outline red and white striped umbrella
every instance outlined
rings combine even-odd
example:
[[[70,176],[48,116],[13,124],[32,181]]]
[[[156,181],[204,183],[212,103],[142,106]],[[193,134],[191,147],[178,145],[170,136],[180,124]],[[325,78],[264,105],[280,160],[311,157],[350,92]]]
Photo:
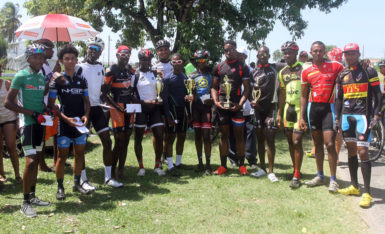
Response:
[[[101,32],[97,32],[90,24],[79,18],[62,14],[48,14],[31,18],[31,19],[24,23],[15,31],[17,39],[21,39],[36,40],[44,38],[53,41],[69,42],[74,41],[85,40],[91,37],[94,37]]]

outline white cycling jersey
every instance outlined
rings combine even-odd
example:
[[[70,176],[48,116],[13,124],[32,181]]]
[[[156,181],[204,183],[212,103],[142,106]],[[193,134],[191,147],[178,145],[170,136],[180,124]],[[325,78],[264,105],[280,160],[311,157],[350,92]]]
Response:
[[[155,86],[156,79],[154,73],[151,71],[145,72],[141,72],[140,70],[138,81],[136,86],[141,100],[146,101],[155,100],[157,96],[157,94]]]
[[[91,106],[96,106],[101,103],[100,97],[101,93],[101,87],[104,83],[105,77],[105,70],[102,64],[90,64],[86,62],[85,63],[81,63],[76,65],[77,67],[81,67],[82,69],[82,76],[87,80],[89,97]],[[79,69],[75,68],[75,72]]]
[[[158,70],[163,71],[164,75],[164,78],[167,78],[171,76],[173,72],[173,68],[170,62],[170,61],[166,63],[164,63],[159,61],[157,62],[153,65],[152,70]]]

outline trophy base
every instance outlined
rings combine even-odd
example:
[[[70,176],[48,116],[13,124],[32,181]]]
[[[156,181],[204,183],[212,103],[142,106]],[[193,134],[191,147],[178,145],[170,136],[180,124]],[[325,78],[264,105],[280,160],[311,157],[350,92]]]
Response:
[[[158,102],[163,102],[163,99],[159,97],[156,99]]]
[[[231,105],[229,104],[231,103],[225,103],[223,104],[224,108],[229,109]]]

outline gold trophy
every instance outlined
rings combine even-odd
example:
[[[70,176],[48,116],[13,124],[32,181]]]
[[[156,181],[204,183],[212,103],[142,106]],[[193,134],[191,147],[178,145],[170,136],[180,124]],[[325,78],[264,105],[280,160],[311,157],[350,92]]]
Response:
[[[159,102],[163,102],[162,97],[161,99],[160,95],[163,89],[164,85],[162,79],[159,75],[157,75],[155,84],[155,88],[157,93],[157,98],[155,99]]]
[[[195,81],[191,76],[190,74],[188,77],[189,78],[185,80],[185,83],[184,81],[187,90],[188,96],[189,101],[193,99],[193,90],[195,87]]]
[[[224,108],[230,108],[230,96],[232,85],[233,84],[229,83],[229,79],[227,75],[225,75],[224,78],[224,86],[226,97],[226,102],[224,104]]]
[[[261,95],[261,89],[258,84],[258,80],[253,87],[252,92],[252,102],[257,103],[257,102],[259,99]]]

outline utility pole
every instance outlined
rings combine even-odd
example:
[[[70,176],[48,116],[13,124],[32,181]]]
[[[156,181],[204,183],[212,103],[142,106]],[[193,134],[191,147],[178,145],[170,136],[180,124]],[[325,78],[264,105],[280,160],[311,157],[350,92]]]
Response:
[[[110,36],[108,36],[108,68],[110,65]]]

